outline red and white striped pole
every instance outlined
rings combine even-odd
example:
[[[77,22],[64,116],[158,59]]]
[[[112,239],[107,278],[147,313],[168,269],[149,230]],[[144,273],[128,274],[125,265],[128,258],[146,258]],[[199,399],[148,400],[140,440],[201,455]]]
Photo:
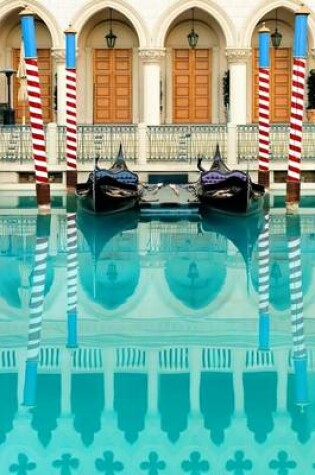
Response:
[[[23,403],[27,406],[34,406],[36,398],[37,366],[38,367],[41,338],[42,318],[44,303],[46,272],[49,243],[50,225],[50,216],[42,216],[38,215],[37,220],[36,240],[35,249],[35,257],[32,275],[30,306],[29,331],[28,337],[27,356],[25,370],[24,399]]]
[[[269,338],[270,334],[269,296],[269,287],[270,281],[269,277],[270,265],[269,238],[270,216],[269,211],[265,216],[264,226],[258,240],[258,257],[259,261],[258,278],[259,304],[259,350],[269,350],[270,348]]]
[[[270,30],[263,24],[259,31],[259,147],[258,170],[258,182],[266,188],[269,188],[270,184],[270,51]]]
[[[77,182],[77,121],[76,112],[77,108],[76,91],[76,31],[69,27],[65,32],[66,42],[66,148],[67,170],[67,189],[70,193],[74,192]]]
[[[37,201],[39,212],[50,212],[50,187],[47,167],[46,148],[43,119],[40,85],[38,67],[36,44],[35,28],[34,23],[34,13],[27,7],[20,13],[21,17],[24,52],[26,71],[29,108],[32,139],[32,147],[34,162],[36,187]]]
[[[305,77],[307,50],[307,21],[309,13],[308,8],[303,5],[296,13],[295,20],[294,48],[292,81],[291,100],[289,153],[288,164],[286,199],[286,205],[287,213],[294,213],[298,211],[300,198],[301,176],[302,137],[303,127],[304,103]]]
[[[292,360],[294,365],[295,375],[295,403],[302,408],[308,404],[307,363],[307,352],[305,343],[304,328],[303,301],[302,271],[301,258],[301,240],[300,215],[294,216],[287,216],[287,229],[288,243],[289,265],[290,289],[291,324],[293,344]]]
[[[77,290],[78,268],[77,241],[76,209],[75,196],[68,196],[67,199],[67,325],[68,329],[67,336],[67,348],[77,348]]]

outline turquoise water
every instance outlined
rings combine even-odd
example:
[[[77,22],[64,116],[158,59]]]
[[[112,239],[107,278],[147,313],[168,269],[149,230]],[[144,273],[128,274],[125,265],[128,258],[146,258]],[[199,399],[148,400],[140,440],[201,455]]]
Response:
[[[105,217],[94,217],[75,210],[63,195],[53,198],[52,218],[38,217],[33,197],[1,198],[0,211],[0,474],[81,475],[103,474],[154,475],[253,474],[306,475],[315,473],[314,437],[315,423],[314,280],[315,250],[315,214],[313,198],[304,198],[298,217],[285,217],[282,197],[275,197],[270,213],[249,219],[223,219],[213,215],[201,219],[198,215],[177,220],[173,217],[151,218],[134,213]]]

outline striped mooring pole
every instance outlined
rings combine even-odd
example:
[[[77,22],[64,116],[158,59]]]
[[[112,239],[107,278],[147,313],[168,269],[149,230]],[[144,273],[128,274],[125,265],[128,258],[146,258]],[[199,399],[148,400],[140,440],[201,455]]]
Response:
[[[290,291],[290,303],[291,323],[293,346],[292,359],[295,373],[295,403],[303,409],[308,403],[307,376],[307,352],[305,344],[304,329],[303,302],[302,276],[301,255],[301,240],[300,217],[298,214],[293,216],[287,216],[287,232],[288,244]]]
[[[67,169],[67,190],[70,194],[74,192],[77,182],[77,116],[76,81],[76,32],[70,27],[65,31],[66,49],[66,147]]]
[[[26,7],[20,14],[21,18],[22,31],[27,82],[28,99],[29,105],[30,119],[32,139],[32,149],[34,161],[37,202],[39,213],[45,213],[50,212],[50,187],[47,167],[46,148],[43,119],[41,95],[38,66],[34,20],[34,13],[30,8]]]
[[[269,303],[269,271],[270,264],[269,237],[270,215],[268,211],[265,215],[264,227],[258,238],[258,260],[259,264],[258,273],[258,282],[259,304],[259,350],[270,350],[270,326]]]
[[[269,188],[270,184],[270,30],[263,24],[259,31],[259,147],[258,170],[258,182],[266,188]]]
[[[38,367],[41,338],[42,318],[44,303],[44,298],[46,275],[50,227],[50,215],[44,216],[38,214],[37,223],[35,253],[31,287],[30,308],[28,343],[26,357],[24,393],[23,404],[26,406],[34,406],[36,399],[37,367]]]
[[[298,211],[300,198],[301,176],[302,135],[303,129],[304,100],[305,82],[305,77],[307,50],[307,26],[308,16],[310,12],[306,6],[302,5],[295,15],[295,25],[293,53],[293,68],[291,90],[291,104],[290,121],[288,166],[286,194],[286,207],[287,213],[291,214]]]
[[[77,291],[78,267],[77,242],[76,210],[76,203],[75,196],[69,195],[67,198],[67,331],[67,348],[77,348]]]

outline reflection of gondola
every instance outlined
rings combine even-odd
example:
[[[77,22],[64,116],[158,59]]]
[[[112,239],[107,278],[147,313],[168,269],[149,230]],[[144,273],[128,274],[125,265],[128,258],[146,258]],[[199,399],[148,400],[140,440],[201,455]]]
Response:
[[[126,301],[132,294],[138,282],[140,273],[140,264],[136,246],[137,240],[136,230],[139,216],[137,211],[130,211],[108,216],[101,216],[82,213],[78,213],[77,218],[78,227],[84,236],[90,250],[89,254],[81,254],[79,258],[80,280],[85,291],[93,300],[106,308],[113,309],[118,307]]]
[[[181,225],[180,231],[175,228],[173,233],[169,232],[165,237],[165,248],[170,256],[166,263],[165,272],[165,277],[171,291],[185,306],[196,309],[200,309],[208,305],[217,297],[223,286],[227,275],[228,241],[234,244],[244,259],[247,270],[250,266],[252,251],[257,240],[263,223],[263,217],[258,214],[244,218],[237,216],[231,216],[228,220],[221,213],[213,213],[208,220],[205,216],[200,222],[186,222],[187,230],[185,234],[185,224]]]
[[[90,174],[87,182],[78,184],[76,188],[76,193],[84,209],[91,212],[109,214],[136,207],[138,204],[141,194],[139,183],[138,175],[129,170],[126,165],[121,144],[119,152],[114,163],[110,169],[100,169],[96,163],[94,171]]]
[[[263,205],[264,190],[263,186],[252,182],[249,174],[239,170],[230,170],[223,161],[218,146],[217,146],[212,165],[209,171],[204,170],[201,165],[202,158],[200,157],[198,161],[198,169],[202,172],[196,190],[196,194],[200,201],[202,206],[218,210],[225,213],[248,214],[254,213],[261,209]]]
[[[204,215],[204,218],[202,222],[202,228],[204,232],[216,232],[226,236],[227,239],[233,243],[243,257],[245,262],[247,265],[251,259],[253,249],[258,238],[264,223],[264,218],[260,213],[247,216],[245,220],[242,216],[230,216],[228,219],[223,215],[219,213],[214,213],[210,216]]]

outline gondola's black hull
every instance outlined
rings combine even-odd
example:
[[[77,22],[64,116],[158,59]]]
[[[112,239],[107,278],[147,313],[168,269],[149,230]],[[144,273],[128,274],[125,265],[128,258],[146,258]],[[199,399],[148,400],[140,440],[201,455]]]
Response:
[[[210,209],[227,214],[238,215],[248,215],[257,213],[263,209],[264,201],[264,189],[259,185],[249,182],[232,178],[230,178],[222,182],[213,184],[199,184],[197,187],[197,196],[200,202],[201,212],[203,208],[205,209]]]
[[[88,186],[81,185],[81,189],[77,187],[77,196],[82,209],[83,209],[87,212],[101,214],[112,214],[121,212],[129,209],[133,209],[138,207],[140,197],[140,193],[138,189],[126,189],[119,187],[116,188],[105,185],[96,186],[94,190],[92,185]]]

